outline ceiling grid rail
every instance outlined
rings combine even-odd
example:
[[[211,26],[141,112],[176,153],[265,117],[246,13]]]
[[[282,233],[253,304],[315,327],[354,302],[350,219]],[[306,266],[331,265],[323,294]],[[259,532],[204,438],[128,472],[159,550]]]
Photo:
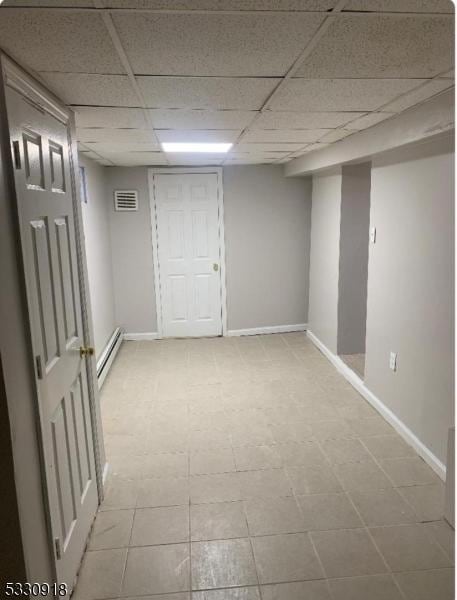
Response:
[[[400,114],[401,113],[385,111],[383,109],[403,98],[405,98],[411,94],[430,84],[430,82],[442,79],[447,72],[448,71],[442,71],[442,72],[412,88],[411,89],[401,93],[384,103],[375,110],[373,111],[367,112],[365,116],[386,112],[391,115],[384,120],[392,118]],[[300,156],[299,152],[301,152],[311,145],[321,144],[326,147],[325,137],[320,141],[305,144],[300,150],[296,150],[280,158],[273,161],[273,164],[277,164],[290,159]],[[339,140],[333,141],[335,143],[357,133],[362,130],[356,129],[351,129],[349,125],[362,117],[358,116],[344,124],[332,129],[330,133],[341,131],[351,131],[352,133],[345,136]],[[436,93],[434,96],[428,97],[408,108],[413,108],[413,106],[417,106],[427,101],[432,97],[438,96],[448,90],[443,90]]]
[[[289,0],[228,0],[211,3],[206,0],[181,0],[178,6],[158,0],[143,1],[131,0],[72,0],[5,0],[2,6],[3,25],[0,21],[0,45],[15,59],[74,110],[79,144],[82,153],[105,165],[134,166],[153,164],[281,164],[333,145],[384,122],[447,91],[454,86],[450,42],[454,9],[443,0],[436,0],[432,11],[423,1],[416,6],[408,0],[398,0],[394,3],[374,0],[312,0],[302,4]],[[227,142],[233,145],[228,155],[181,155],[163,153],[163,141]],[[58,35],[43,41],[40,34],[54,22]],[[33,53],[30,40],[39,45]]]
[[[279,94],[288,81],[298,70],[314,49],[319,41],[329,28],[333,21],[332,16],[342,10],[348,0],[340,0],[336,5],[331,12],[327,13],[327,15],[320,24],[312,37],[300,54],[296,59],[278,84],[267,98],[257,113],[247,127],[243,129],[233,145],[233,149],[238,145],[264,112],[268,110],[272,100]]]
[[[153,138],[154,143],[160,148],[159,141],[155,132],[153,124],[147,109],[146,103],[143,95],[140,89],[133,70],[113,21],[109,10],[105,6],[102,0],[93,0],[95,8],[101,9],[101,16],[119,58],[126,72],[130,84],[134,93],[138,98],[145,122]],[[169,163],[168,158],[165,156],[168,165]]]

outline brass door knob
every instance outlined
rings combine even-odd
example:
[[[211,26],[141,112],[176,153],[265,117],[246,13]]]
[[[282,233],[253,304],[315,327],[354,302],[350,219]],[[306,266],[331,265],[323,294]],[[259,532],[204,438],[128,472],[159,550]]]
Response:
[[[213,269],[216,273],[219,269],[219,267],[218,263],[213,263]]]
[[[94,355],[95,351],[93,347],[89,346],[81,346],[79,350],[81,358],[85,356],[90,356]]]

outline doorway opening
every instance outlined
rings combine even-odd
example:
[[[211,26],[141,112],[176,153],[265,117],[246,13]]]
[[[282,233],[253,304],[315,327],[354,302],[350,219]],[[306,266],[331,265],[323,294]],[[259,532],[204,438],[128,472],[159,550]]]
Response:
[[[360,378],[364,380],[365,370],[365,357],[367,302],[368,262],[369,244],[371,168],[371,163],[343,166],[340,232],[339,294],[338,299],[338,328],[337,351],[342,359]]]

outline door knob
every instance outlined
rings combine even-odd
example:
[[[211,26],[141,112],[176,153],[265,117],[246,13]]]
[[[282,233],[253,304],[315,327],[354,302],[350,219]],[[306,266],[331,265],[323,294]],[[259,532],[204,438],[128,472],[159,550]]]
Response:
[[[219,269],[219,267],[218,263],[213,263],[213,269],[216,273]]]
[[[90,356],[94,355],[95,351],[93,347],[89,346],[81,346],[79,350],[81,358],[85,356]]]

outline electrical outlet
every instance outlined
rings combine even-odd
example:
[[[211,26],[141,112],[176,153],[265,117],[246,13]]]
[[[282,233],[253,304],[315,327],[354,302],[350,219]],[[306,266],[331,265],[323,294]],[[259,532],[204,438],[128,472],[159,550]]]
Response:
[[[390,352],[390,355],[389,366],[392,371],[396,371],[397,369],[397,353],[393,352]]]

